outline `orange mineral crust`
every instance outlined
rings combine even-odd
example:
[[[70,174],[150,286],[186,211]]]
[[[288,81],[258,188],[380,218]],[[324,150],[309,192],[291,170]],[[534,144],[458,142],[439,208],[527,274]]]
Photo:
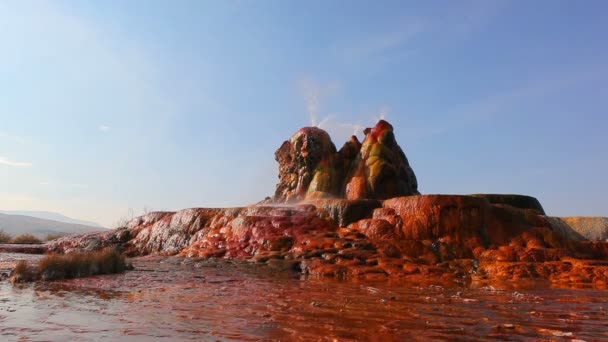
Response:
[[[61,238],[44,246],[48,252],[69,252],[73,250],[95,250],[110,246],[117,247],[131,256],[158,255],[179,255],[183,257],[228,258],[267,264],[270,268],[318,276],[345,278],[404,278],[419,281],[431,279],[455,283],[510,281],[541,279],[563,286],[582,284],[605,287],[608,281],[608,241],[586,239],[591,228],[598,232],[603,221],[598,219],[584,221],[586,230],[577,230],[583,220],[572,220],[578,226],[568,226],[568,220],[547,216],[538,200],[530,196],[490,194],[462,195],[420,195],[415,175],[405,155],[395,140],[393,127],[383,119],[374,127],[366,130],[362,144],[353,136],[338,152],[326,131],[314,127],[302,128],[275,153],[279,166],[279,182],[274,196],[254,205],[239,208],[187,209],[176,212],[157,212],[144,215],[113,231]]]

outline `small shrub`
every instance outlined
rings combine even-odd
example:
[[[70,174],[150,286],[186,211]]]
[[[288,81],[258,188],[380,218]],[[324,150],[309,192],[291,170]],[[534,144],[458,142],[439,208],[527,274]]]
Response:
[[[42,240],[31,234],[23,234],[16,237],[12,240],[12,243],[17,244],[43,244]]]
[[[43,280],[50,280],[85,277],[100,274],[110,274],[123,272],[127,267],[126,260],[124,256],[112,248],[107,248],[101,251],[86,253],[75,253],[64,255],[55,254],[49,255],[40,260],[37,270]]]
[[[40,260],[36,268],[30,267],[27,261],[20,261],[15,268],[11,277],[10,281],[14,283],[28,282],[38,280],[54,280],[85,277],[100,274],[110,274],[122,272],[131,266],[127,264],[124,256],[112,248],[107,248],[101,251],[85,253],[59,254],[51,254],[46,256]]]
[[[102,274],[108,274],[121,272],[125,270],[126,266],[125,257],[116,251],[115,249],[107,248],[93,255],[94,261],[99,267],[99,272]]]
[[[5,244],[10,243],[12,239],[11,235],[5,232],[3,231],[5,230],[0,230],[0,244]]]
[[[13,283],[30,282],[38,279],[38,275],[36,272],[36,270],[29,266],[28,262],[24,260],[20,260],[17,264],[10,279],[11,282]]]

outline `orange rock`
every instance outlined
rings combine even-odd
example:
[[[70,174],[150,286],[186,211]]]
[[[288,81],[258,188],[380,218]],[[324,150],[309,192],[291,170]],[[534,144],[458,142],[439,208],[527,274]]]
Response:
[[[489,214],[490,205],[486,200],[468,196],[446,195],[419,195],[394,198],[384,201],[383,207],[392,209],[401,217],[403,224],[402,230],[406,239],[419,240],[429,239],[434,240],[445,236],[449,236],[456,241],[461,242],[468,238],[480,235],[485,229]]]
[[[390,240],[397,241],[403,239],[403,234],[399,227],[392,225],[387,221],[382,219],[363,219],[349,226],[349,228],[357,229],[363,233],[368,237],[373,240]]]
[[[561,284],[598,284],[604,286],[608,283],[608,241],[586,241],[559,219],[543,216],[542,206],[533,197],[514,195],[418,195],[416,178],[403,152],[395,141],[392,126],[381,119],[375,127],[366,130],[366,137],[362,144],[354,137],[338,152],[325,131],[312,127],[301,129],[275,153],[280,175],[275,196],[257,205],[239,208],[208,209],[196,208],[172,212],[151,213],[134,219],[125,226],[115,230],[58,239],[44,246],[44,250],[51,252],[88,251],[113,246],[131,255],[176,254],[191,257],[233,258],[266,264],[274,269],[299,270],[303,273],[316,276],[357,277],[374,279],[386,277],[407,277],[416,281],[429,280],[451,283],[471,281],[543,279]],[[276,204],[301,200],[298,204]]]

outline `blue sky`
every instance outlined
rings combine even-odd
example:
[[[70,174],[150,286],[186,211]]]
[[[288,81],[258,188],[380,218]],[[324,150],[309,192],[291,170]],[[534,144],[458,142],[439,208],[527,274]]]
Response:
[[[394,126],[397,138],[417,175],[422,193],[522,193],[538,197],[550,215],[608,215],[608,138],[608,19],[608,2],[602,1],[240,1],[88,1],[0,1],[0,210],[51,210],[110,226],[132,209],[138,214],[143,208],[172,210],[190,207],[246,205],[273,193],[277,177],[273,153],[298,127],[316,124],[329,131],[338,149],[349,135],[385,116]]]

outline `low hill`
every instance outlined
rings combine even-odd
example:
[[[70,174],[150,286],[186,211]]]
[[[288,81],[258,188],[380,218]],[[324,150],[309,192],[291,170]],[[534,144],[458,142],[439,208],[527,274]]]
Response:
[[[576,216],[574,217],[561,217],[560,219],[573,229],[575,231],[580,234],[587,239],[592,240],[608,240],[608,217],[580,217]]]
[[[0,210],[0,214],[29,216],[42,219],[55,221],[67,223],[76,224],[94,227],[103,228],[105,227],[93,222],[71,218],[59,213],[46,211],[10,211]]]
[[[14,236],[26,233],[30,233],[42,238],[46,237],[47,234],[67,234],[84,233],[103,230],[106,229],[102,227],[62,222],[23,215],[18,215],[0,214],[0,229],[9,234]]]

